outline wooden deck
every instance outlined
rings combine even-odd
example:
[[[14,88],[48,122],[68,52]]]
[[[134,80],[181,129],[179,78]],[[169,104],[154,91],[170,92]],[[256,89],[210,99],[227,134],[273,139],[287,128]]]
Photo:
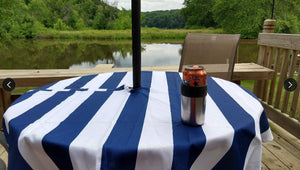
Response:
[[[262,161],[262,169],[265,170],[300,170],[300,139],[297,138],[293,136],[285,130],[273,122],[269,120],[270,126],[272,130],[274,138],[272,142],[268,142],[263,144]]]
[[[33,69],[35,70],[27,69],[21,70],[13,69],[15,70],[8,69],[4,69],[0,70],[0,82],[4,79],[9,77],[15,79],[17,86],[22,87],[27,86],[28,82],[35,83],[39,86],[41,84],[48,83],[47,80],[53,82],[53,81],[73,77],[92,74],[96,74],[108,72],[112,72],[131,71],[132,69],[131,67],[127,68],[113,68],[113,64],[100,64],[94,68],[90,69]],[[236,63],[234,69],[233,76],[233,80],[259,80],[268,79],[272,78],[274,71],[272,70],[254,63]],[[205,68],[209,76],[216,76],[222,74],[228,70],[220,70],[218,65],[214,64],[209,65],[205,65]],[[178,66],[158,66],[154,67],[142,67],[142,70],[161,71],[178,71]]]
[[[274,138],[273,142],[268,142],[263,144],[262,163],[262,170],[300,170],[300,140],[297,138],[291,135],[286,131],[271,121],[269,121],[271,126]],[[7,164],[8,157],[7,153],[4,148],[0,145],[0,158]]]

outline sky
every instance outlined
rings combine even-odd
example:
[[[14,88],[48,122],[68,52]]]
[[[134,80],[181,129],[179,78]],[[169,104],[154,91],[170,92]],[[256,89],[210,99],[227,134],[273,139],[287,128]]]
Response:
[[[163,10],[180,9],[184,6],[183,5],[184,0],[141,0],[141,11],[143,12],[150,11]],[[124,8],[128,10],[129,9],[131,9],[131,0],[106,0],[110,3],[108,4],[114,4],[120,9]]]

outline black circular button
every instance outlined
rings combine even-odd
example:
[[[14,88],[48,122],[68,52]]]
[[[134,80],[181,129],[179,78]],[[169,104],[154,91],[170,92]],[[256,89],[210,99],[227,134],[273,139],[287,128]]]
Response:
[[[285,90],[289,91],[290,92],[294,91],[295,89],[296,91],[297,85],[297,81],[296,80],[292,78],[289,78],[284,81],[284,86]]]
[[[7,78],[3,80],[2,83],[2,88],[6,91],[10,92],[14,90],[16,86],[16,85],[15,81],[11,78]]]

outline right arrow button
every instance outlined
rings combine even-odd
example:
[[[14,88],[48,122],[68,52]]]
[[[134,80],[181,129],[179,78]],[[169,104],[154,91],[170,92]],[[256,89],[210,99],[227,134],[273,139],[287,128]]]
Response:
[[[289,91],[290,92],[294,91],[295,89],[296,91],[297,85],[297,81],[296,80],[292,78],[289,78],[284,81],[284,86],[285,90]]]

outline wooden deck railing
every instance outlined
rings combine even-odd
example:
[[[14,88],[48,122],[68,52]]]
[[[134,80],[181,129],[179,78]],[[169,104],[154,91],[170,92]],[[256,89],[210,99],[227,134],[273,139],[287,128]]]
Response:
[[[254,89],[254,93],[261,99],[269,118],[287,130],[292,134],[299,138],[300,138],[300,106],[298,106],[300,101],[299,97],[300,85],[300,34],[288,34],[266,33],[260,33],[258,39],[259,50],[258,59],[258,64],[273,69],[275,73],[271,80],[256,81]],[[284,81],[288,78],[294,78],[298,82],[298,86],[295,91],[289,92],[284,89]]]

